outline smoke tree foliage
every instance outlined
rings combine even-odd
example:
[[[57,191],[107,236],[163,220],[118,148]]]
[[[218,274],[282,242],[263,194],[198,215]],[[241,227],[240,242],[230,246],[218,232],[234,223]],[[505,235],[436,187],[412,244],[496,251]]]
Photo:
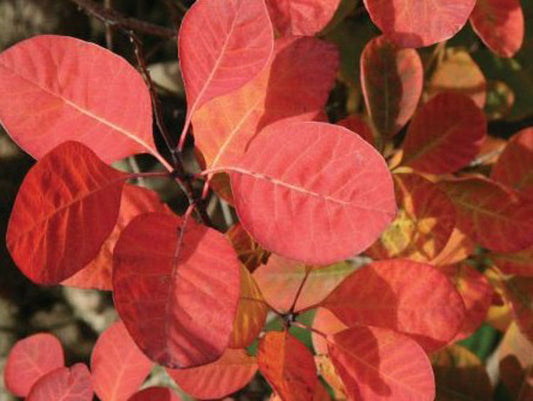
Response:
[[[166,387],[140,388],[155,365],[163,366],[180,389],[198,399],[222,398],[245,387],[259,373],[270,383],[274,399],[290,401],[342,399],[373,401],[490,400],[494,390],[481,359],[457,341],[470,337],[485,321],[494,322],[495,307],[508,318],[493,324],[503,332],[498,378],[513,400],[532,400],[533,359],[533,128],[523,129],[506,142],[487,135],[488,82],[478,65],[466,50],[445,43],[469,22],[482,45],[500,57],[512,57],[521,47],[524,34],[524,13],[518,0],[365,0],[354,13],[354,1],[314,0],[196,0],[181,22],[177,44],[187,103],[186,119],[181,135],[166,139],[172,160],[157,151],[152,132],[153,96],[139,72],[122,58],[101,47],[69,36],[41,35],[23,41],[0,53],[0,121],[11,138],[37,161],[22,183],[10,218],[6,241],[13,260],[27,277],[39,285],[65,285],[111,291],[120,320],[107,329],[96,342],[89,367],[79,363],[66,368],[61,344],[52,334],[38,333],[15,344],[5,367],[5,384],[12,393],[31,401],[49,400],[92,401],[94,393],[101,401],[180,400],[178,394]],[[132,182],[141,176],[145,180],[170,180],[186,190],[191,204],[183,215],[176,215],[155,193]],[[202,202],[210,195],[224,198],[234,209],[239,221],[225,233],[211,225]],[[152,154],[163,167],[158,171],[131,173],[117,170],[111,163],[139,153]],[[349,93],[343,119],[330,123],[324,109],[336,81]],[[345,22],[364,9],[380,31],[348,37]],[[185,171],[182,155],[193,136],[199,171]]]

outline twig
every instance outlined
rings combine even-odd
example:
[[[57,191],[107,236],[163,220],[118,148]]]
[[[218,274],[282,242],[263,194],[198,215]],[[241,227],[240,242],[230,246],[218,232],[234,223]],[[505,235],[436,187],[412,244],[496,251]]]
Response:
[[[305,284],[312,270],[312,268],[308,267],[306,267],[305,275],[301,282],[299,287],[297,291],[289,311],[290,314],[294,314],[295,308],[298,300]]]

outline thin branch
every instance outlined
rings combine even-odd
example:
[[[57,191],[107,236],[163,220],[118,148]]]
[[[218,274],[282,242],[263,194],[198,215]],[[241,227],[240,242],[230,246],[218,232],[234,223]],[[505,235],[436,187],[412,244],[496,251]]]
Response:
[[[306,270],[304,278],[303,278],[297,291],[289,311],[290,314],[294,314],[294,311],[298,300],[301,294],[303,288],[313,268],[307,267],[306,266]]]
[[[167,28],[134,18],[129,17],[112,9],[107,9],[101,5],[92,0],[68,0],[76,4],[90,16],[92,16],[96,18],[110,26],[125,30],[131,30],[144,33],[150,35],[160,37],[167,39],[173,39],[177,38],[177,31],[173,29]]]

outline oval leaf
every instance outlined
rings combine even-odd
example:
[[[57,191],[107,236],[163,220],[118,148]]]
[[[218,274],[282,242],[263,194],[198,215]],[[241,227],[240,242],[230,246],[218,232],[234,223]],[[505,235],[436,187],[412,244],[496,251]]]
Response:
[[[139,392],[132,396],[128,401],[181,401],[181,398],[173,391],[169,388],[163,387],[150,387]]]
[[[80,270],[96,257],[102,245],[113,229],[118,217],[122,189],[127,175],[104,164],[89,148],[78,142],[65,142],[46,155],[30,170],[20,188],[11,215],[6,236],[7,246],[13,259],[22,272],[36,283],[48,285],[57,284]]]
[[[238,166],[225,167],[230,173],[236,209],[243,227],[265,248],[286,257],[312,264],[329,264],[356,254],[367,248],[393,218],[396,211],[392,180],[384,160],[374,148],[354,133],[342,127],[316,122],[281,122],[270,126],[254,141]]]
[[[386,261],[375,262],[356,271],[344,280],[328,297],[321,305],[329,309],[347,326],[358,325],[368,325],[387,328],[404,333],[415,340],[427,351],[434,350],[446,344],[457,334],[463,323],[465,308],[460,295],[445,275],[430,265],[398,259]]]
[[[133,154],[146,152],[157,154],[152,137],[151,99],[142,77],[126,60],[105,49],[94,44],[70,37],[51,35],[41,35],[21,42],[0,54],[0,91],[3,95],[0,99],[0,121],[17,144],[38,160],[55,147],[68,140],[75,140],[83,143],[94,151],[103,161],[112,162]]]
[[[125,228],[114,250],[113,290],[116,308],[133,339],[145,354],[158,363],[171,368],[191,367],[212,362],[220,357],[227,346],[232,329],[238,303],[240,283],[240,267],[235,252],[223,234],[192,221],[168,214],[152,213],[138,216]]]
[[[227,349],[220,359],[212,363],[194,368],[167,370],[167,372],[180,388],[191,396],[200,399],[218,399],[235,392],[247,385],[254,376],[257,370],[257,365],[255,357],[248,356],[244,350],[237,350]]]
[[[429,360],[424,351],[416,342],[407,337],[383,328],[371,327],[359,327],[355,326],[329,337],[329,353],[336,370],[344,383],[346,391],[350,399],[379,401],[383,400],[406,401],[434,401],[435,393],[434,379]]]
[[[52,400],[71,401],[92,401],[93,395],[90,372],[84,364],[78,363],[69,368],[63,367],[52,371],[39,379],[32,388],[26,400],[29,401],[48,401]]]
[[[466,23],[474,7],[476,0],[420,0],[416,1],[406,0],[394,0],[390,1],[374,0],[363,0],[373,22],[382,30],[385,35],[402,47],[416,47],[427,46],[450,38],[458,32]]]
[[[294,337],[287,332],[280,332],[270,331],[261,340],[259,344],[258,357],[259,370],[268,381],[277,394],[285,401],[306,401],[312,399],[315,389],[318,384],[318,379],[316,375],[316,368],[313,356],[307,347]]]
[[[4,379],[6,388],[12,393],[19,397],[26,397],[29,393],[31,388],[41,377],[54,370],[64,366],[64,355],[62,346],[58,339],[54,336],[46,333],[39,333],[26,338],[17,342],[8,355],[4,371]]]
[[[266,0],[275,29],[285,36],[312,36],[321,31],[333,17],[341,1],[339,0]]]
[[[474,30],[487,47],[501,57],[512,57],[519,50],[522,45],[524,34],[524,17],[520,2],[519,0],[477,0],[476,5],[470,17],[470,21]]]
[[[102,333],[95,344],[91,357],[92,382],[96,395],[103,401],[125,401],[137,391],[152,368],[153,364],[139,349],[131,338],[122,322],[116,322]]]
[[[187,13],[181,24],[178,41],[180,64],[187,96],[189,120],[197,109],[211,99],[228,93],[239,88],[256,76],[268,62],[272,54],[274,41],[272,26],[264,1],[232,0],[197,0]]]
[[[424,71],[421,60],[416,50],[412,49],[401,49],[389,41],[383,35],[368,42],[361,56],[361,83],[367,109],[378,132],[385,137],[390,137],[397,133],[409,120],[414,113],[422,92]]]
[[[411,167],[421,172],[433,174],[440,174],[453,172],[467,165],[478,153],[486,134],[487,126],[484,114],[471,99],[458,93],[446,92],[436,96],[426,103],[415,115],[408,129],[403,146],[404,153],[403,164]]]

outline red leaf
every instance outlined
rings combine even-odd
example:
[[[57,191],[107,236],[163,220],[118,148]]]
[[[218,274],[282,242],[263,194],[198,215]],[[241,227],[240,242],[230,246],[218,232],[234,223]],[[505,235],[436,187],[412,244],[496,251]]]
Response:
[[[521,332],[533,343],[533,277],[512,277],[503,280],[504,297],[510,302],[514,318]]]
[[[176,395],[174,391],[169,388],[163,387],[150,387],[139,392],[132,396],[128,401],[181,401],[181,398]]]
[[[122,322],[116,322],[105,331],[98,339],[92,352],[91,361],[92,381],[95,393],[103,401],[125,401],[137,391],[152,368],[153,364],[138,348],[131,338]]]
[[[284,36],[312,36],[321,31],[333,17],[340,3],[340,0],[266,0],[267,5],[275,28]]]
[[[519,50],[522,45],[524,36],[524,16],[519,0],[477,0],[476,5],[470,17],[470,21],[474,30],[487,47],[501,57],[512,57]]]
[[[469,235],[484,247],[497,252],[510,252],[519,251],[528,247],[533,244],[533,232],[530,228],[533,224],[533,203],[521,199],[509,190],[493,181],[480,177],[469,177],[450,181],[444,181],[439,184],[448,194],[456,208],[458,228]]]
[[[218,399],[235,392],[247,385],[254,376],[257,370],[257,365],[255,357],[248,356],[244,350],[237,350],[227,349],[224,353],[221,358],[212,363],[194,368],[167,370],[172,379],[177,383],[180,388],[191,396],[200,399]]]
[[[429,360],[424,351],[416,342],[409,338],[386,329],[375,327],[359,327],[355,326],[331,336],[328,345],[330,355],[336,369],[343,381],[349,398],[353,400],[367,400],[378,401],[382,400],[407,401],[434,401],[435,393],[434,378]]]
[[[105,240],[110,235],[117,220],[122,190],[127,175],[106,165],[88,148],[80,143],[70,141],[62,144],[46,155],[30,170],[20,187],[10,219],[6,236],[7,246],[16,264],[25,275],[35,282],[41,284],[57,284],[80,270],[96,256]]]
[[[26,397],[29,393],[33,385],[43,376],[51,371],[64,366],[64,357],[62,345],[57,338],[52,335],[45,333],[39,333],[26,338],[17,342],[11,350],[9,354],[5,365],[4,376],[5,386],[10,392],[19,397]]]
[[[187,115],[189,120],[198,108],[209,100],[226,94],[241,87],[257,75],[268,62],[272,55],[274,38],[271,22],[264,1],[232,0],[197,0],[185,15],[180,28],[178,43],[181,70],[187,95],[188,109]]]
[[[363,92],[367,109],[378,132],[385,137],[390,137],[397,133],[409,120],[415,111],[422,92],[424,71],[420,57],[415,49],[402,49],[387,40],[383,35],[368,42],[360,58],[361,68],[360,72]]]
[[[516,134],[511,138],[491,171],[491,178],[497,181],[515,189],[528,196],[533,197],[533,126],[522,130]]]
[[[152,120],[150,95],[141,76],[126,60],[99,46],[75,38],[51,35],[42,35],[21,42],[0,54],[0,113],[0,120],[10,135],[21,148],[38,159],[63,142],[70,140],[80,141],[90,148],[104,161],[111,162],[121,159],[132,154],[146,152],[158,155],[152,137]]]
[[[32,388],[25,401],[48,401],[52,400],[69,401],[91,401],[93,398],[93,392],[90,373],[85,364],[78,363],[69,368],[63,367],[52,371],[39,379]]]
[[[236,254],[225,236],[190,219],[186,220],[169,214],[151,213],[136,217],[124,230],[115,248],[114,255],[113,288],[116,308],[133,339],[145,354],[162,365],[173,368],[191,367],[208,363],[219,358],[228,344],[237,308],[240,284],[240,269]]]
[[[391,176],[382,157],[374,148],[361,138],[345,128],[317,122],[280,122],[266,128],[252,144],[240,163],[235,167],[229,166],[236,209],[243,227],[265,248],[286,257],[312,264],[328,264],[359,253],[371,244],[394,216],[396,209]]]
[[[345,324],[340,321],[334,314],[327,309],[320,307],[316,311],[313,321],[313,328],[319,332],[329,335],[335,334],[348,328]],[[327,339],[315,332],[311,332],[313,346],[316,354],[319,355],[326,355],[328,351],[327,348]]]
[[[61,283],[64,285],[80,288],[89,289],[112,290],[112,266],[113,250],[120,235],[123,230],[133,218],[141,214],[151,212],[163,212],[167,211],[171,213],[169,208],[164,204],[160,200],[156,193],[148,189],[128,184],[126,184],[123,190],[118,218],[115,226],[113,230],[102,246],[96,258],[81,270],[66,280]]]
[[[360,116],[356,115],[351,115],[337,122],[338,125],[345,127],[356,133],[371,145],[375,146],[375,140],[373,132],[367,124]]]
[[[415,1],[405,0],[393,0],[389,1],[375,0],[363,0],[373,22],[392,40],[403,47],[416,47],[427,46],[451,38],[465,25],[474,7],[476,0],[419,0]]]
[[[318,384],[318,379],[316,375],[316,368],[313,356],[307,347],[294,337],[287,332],[280,332],[270,331],[261,340],[259,344],[258,359],[259,370],[268,381],[277,394],[285,401],[307,401],[313,398],[313,395]]]
[[[467,165],[478,153],[486,134],[487,127],[485,116],[470,98],[455,92],[446,92],[436,96],[426,103],[415,115],[410,125],[403,145],[404,155],[403,164],[412,167],[417,171],[433,174],[440,174],[453,172]]]
[[[415,340],[427,351],[434,350],[448,343],[457,333],[463,323],[465,308],[460,295],[445,275],[430,265],[404,260],[397,259],[373,263],[356,271],[340,284],[321,305],[329,309],[346,325],[368,325],[382,327],[404,333]]]
[[[268,257],[269,253],[260,247],[255,241],[242,227],[241,223],[236,223],[225,233],[236,251],[240,261],[242,262],[249,272],[253,272],[258,266],[265,262]]]
[[[490,254],[489,256],[497,267],[506,274],[512,274],[520,276],[526,276],[533,277],[533,247],[529,247],[521,251],[513,253],[500,253]]]
[[[280,39],[276,41],[274,57],[269,65],[254,79],[237,91],[210,101],[195,114],[193,120],[195,143],[202,153],[207,167],[213,167],[233,163],[240,159],[259,130],[276,121],[283,119],[313,120],[325,104],[329,93],[333,87],[338,66],[338,53],[334,46],[315,38],[301,37]]]
[[[442,266],[454,264],[464,260],[474,252],[475,248],[475,243],[466,235],[455,226],[446,245],[440,254],[429,263],[436,266]]]

